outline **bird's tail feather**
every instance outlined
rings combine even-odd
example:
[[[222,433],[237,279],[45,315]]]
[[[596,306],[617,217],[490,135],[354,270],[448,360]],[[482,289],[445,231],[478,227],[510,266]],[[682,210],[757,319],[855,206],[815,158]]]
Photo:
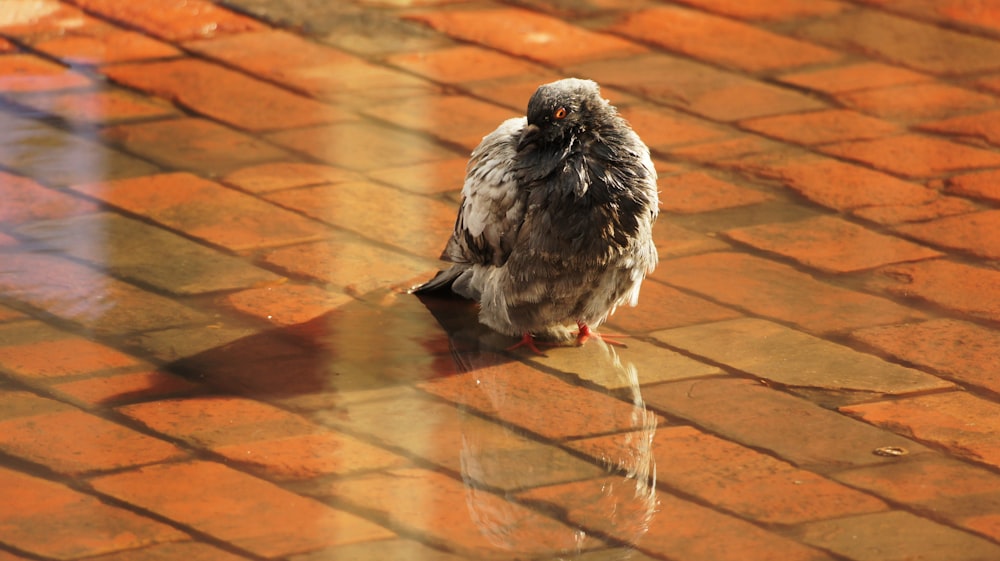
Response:
[[[438,272],[433,278],[426,282],[410,289],[410,294],[416,294],[427,293],[450,288],[453,283],[465,269],[460,267],[454,266]]]

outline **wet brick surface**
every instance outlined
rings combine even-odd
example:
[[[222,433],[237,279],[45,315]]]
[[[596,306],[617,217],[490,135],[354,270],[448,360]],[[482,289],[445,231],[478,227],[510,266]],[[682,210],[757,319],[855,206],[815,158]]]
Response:
[[[145,3],[123,0],[32,0],[0,9],[0,561],[614,560],[993,561],[1000,557],[1000,13],[986,2],[853,0],[399,1],[196,0]],[[454,221],[469,152],[500,120],[521,114],[536,85],[570,75],[593,78],[651,148],[660,178],[661,214],[653,232],[661,263],[644,285],[638,307],[618,310],[603,331],[620,333],[625,346],[545,347],[543,356],[503,349],[513,342],[476,324],[476,306],[455,299],[411,297],[405,289],[431,276]]]

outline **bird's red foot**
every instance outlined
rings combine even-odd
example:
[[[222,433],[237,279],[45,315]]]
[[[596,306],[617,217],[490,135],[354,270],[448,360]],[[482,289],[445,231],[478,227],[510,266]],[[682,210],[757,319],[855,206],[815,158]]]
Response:
[[[507,351],[512,351],[522,347],[527,347],[535,353],[544,356],[546,355],[536,346],[534,338],[530,332],[525,332],[519,342],[506,348]]]
[[[588,325],[581,322],[578,322],[579,331],[577,335],[577,345],[581,346],[589,339],[593,337],[601,340],[605,343],[611,345],[624,347],[626,346],[624,342],[617,340],[619,339],[628,337],[628,335],[618,334],[600,334],[594,331],[592,331]]]

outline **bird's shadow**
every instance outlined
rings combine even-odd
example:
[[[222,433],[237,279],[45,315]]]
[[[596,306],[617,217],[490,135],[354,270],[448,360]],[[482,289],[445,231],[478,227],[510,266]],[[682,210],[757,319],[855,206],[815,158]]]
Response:
[[[516,356],[503,350],[515,341],[492,331],[477,322],[477,304],[459,297],[440,294],[414,295],[399,288],[374,291],[304,323],[268,329],[171,362],[164,369],[207,386],[214,391],[263,399],[285,400],[313,395],[371,391],[398,385],[411,385],[432,378],[457,374],[514,360]]]

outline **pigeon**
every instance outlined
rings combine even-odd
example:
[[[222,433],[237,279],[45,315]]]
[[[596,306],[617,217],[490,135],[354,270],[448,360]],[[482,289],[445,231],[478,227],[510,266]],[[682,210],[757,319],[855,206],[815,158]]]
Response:
[[[528,101],[526,116],[508,119],[482,140],[469,159],[455,228],[440,258],[453,264],[410,292],[421,294],[447,289],[479,303],[479,322],[498,332],[521,340],[508,349],[526,346],[540,354],[534,339],[559,343],[573,340],[573,324],[580,345],[622,304],[636,306],[642,281],[655,268],[658,258],[651,231],[658,214],[657,175],[647,147],[610,102],[602,97],[597,82],[569,77],[540,86]]]

